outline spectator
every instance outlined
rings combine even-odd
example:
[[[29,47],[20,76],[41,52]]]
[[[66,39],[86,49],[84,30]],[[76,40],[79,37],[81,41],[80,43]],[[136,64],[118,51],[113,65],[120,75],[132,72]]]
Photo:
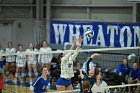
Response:
[[[124,58],[122,64],[119,64],[118,67],[117,72],[119,76],[120,82],[120,83],[124,83],[127,84],[128,83],[127,80],[128,82],[128,77],[130,73],[131,68],[130,67],[128,64],[128,59],[126,58]]]
[[[138,83],[140,79],[139,74],[140,74],[139,70],[140,72],[140,69],[138,65],[138,63],[134,62],[133,64],[133,68],[131,69],[130,78],[129,80],[128,78],[128,83],[131,84]],[[129,87],[129,92],[131,92],[131,87]]]

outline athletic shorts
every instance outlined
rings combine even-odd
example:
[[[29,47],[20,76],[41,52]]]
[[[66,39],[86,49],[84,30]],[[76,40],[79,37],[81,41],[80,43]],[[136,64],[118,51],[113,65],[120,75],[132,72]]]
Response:
[[[36,61],[27,61],[27,64],[36,64],[38,62]]]
[[[26,62],[16,62],[16,66],[19,67],[25,67],[26,66]]]
[[[71,80],[69,79],[62,78],[60,77],[57,81],[56,85],[60,86],[64,86],[67,87],[71,85],[72,85]]]
[[[16,61],[10,62],[7,61],[5,62],[9,64],[16,63]]]

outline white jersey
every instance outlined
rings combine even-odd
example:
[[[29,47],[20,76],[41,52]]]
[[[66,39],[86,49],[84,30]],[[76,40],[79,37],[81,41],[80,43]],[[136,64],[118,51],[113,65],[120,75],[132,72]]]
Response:
[[[30,64],[36,64],[37,62],[37,55],[35,54],[29,54],[28,57],[27,63]],[[26,52],[38,52],[38,50],[36,49],[32,50],[28,49],[26,49]]]
[[[78,51],[73,53],[73,55],[72,52],[70,52],[63,57],[61,58],[61,75],[60,76],[61,78],[70,79],[71,77],[74,77],[73,63],[74,60],[77,56],[80,53]],[[71,54],[72,54],[72,55]]]
[[[18,51],[17,53],[16,60],[16,66],[19,67],[25,67],[26,63],[25,57],[25,53],[24,55],[23,52]]]
[[[39,54],[38,58],[38,62],[44,63],[48,63],[51,62],[52,58],[52,53],[48,53],[50,54]],[[39,52],[46,52],[51,51],[53,50],[49,47],[45,48],[41,47],[43,48],[40,48]]]
[[[0,50],[0,55],[5,53],[4,52],[3,50]],[[1,55],[0,57],[0,61],[3,61],[3,57]]]
[[[16,58],[13,54],[12,56],[7,56],[6,61],[9,62],[15,62]],[[10,50],[10,48],[6,48],[6,52],[4,53],[10,53],[8,54],[12,53],[16,53],[16,49],[15,48],[11,48]]]
[[[92,93],[110,93],[109,89],[105,88],[106,87],[108,86],[106,82],[104,81],[102,81],[99,87],[98,85],[97,87],[96,82],[91,89]]]

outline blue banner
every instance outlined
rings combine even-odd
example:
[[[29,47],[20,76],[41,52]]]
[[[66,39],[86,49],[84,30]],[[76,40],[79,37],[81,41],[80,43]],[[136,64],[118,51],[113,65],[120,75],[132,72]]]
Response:
[[[72,44],[73,40],[73,38],[75,35],[78,41],[79,36],[82,36],[83,38],[83,45],[86,46],[93,46],[110,47],[134,47],[139,45],[140,39],[140,24],[130,24],[114,23],[96,22],[68,22],[52,21],[50,24],[50,43],[61,44],[63,44],[67,42],[71,44]],[[91,38],[87,38],[85,35],[87,29],[91,29],[92,33],[93,36]]]

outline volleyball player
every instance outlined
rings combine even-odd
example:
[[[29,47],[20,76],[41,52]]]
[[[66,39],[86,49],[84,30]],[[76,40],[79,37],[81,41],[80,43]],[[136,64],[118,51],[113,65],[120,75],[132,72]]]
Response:
[[[89,71],[92,69],[95,69],[96,65],[96,64],[93,63],[92,60],[94,58],[97,56],[102,55],[98,53],[95,53],[91,55],[85,63],[84,61],[83,67],[83,71],[88,75],[89,75]]]
[[[79,53],[80,47],[82,42],[82,38],[80,36],[79,41],[79,43],[77,47],[77,51],[73,53],[74,52],[69,52],[66,54],[67,53],[63,53],[61,60],[61,73],[60,77],[57,81],[57,82],[56,86],[58,91],[68,90],[72,90],[73,88],[71,82],[71,78],[74,77],[73,62]],[[70,49],[71,50],[73,50],[76,43],[76,37],[74,37],[74,40],[72,45]]]
[[[91,89],[92,93],[110,93],[110,90],[108,88],[104,88],[108,86],[106,82],[102,80],[101,72],[97,71],[96,71],[95,75],[96,79],[96,81]]]
[[[17,84],[17,79],[19,79],[22,86],[24,78],[25,75],[24,70],[25,72],[26,60],[25,61],[26,57],[23,50],[23,46],[20,44],[19,43],[18,48],[16,59],[16,69],[15,80],[15,84]]]
[[[50,78],[48,76],[49,72],[48,74],[48,70],[47,67],[43,67],[41,70],[41,75],[39,75],[33,83],[32,85],[34,88],[34,93],[44,93],[48,91],[50,83]]]
[[[16,59],[15,55],[9,55],[11,56],[7,56],[6,59],[6,77],[5,81],[7,82],[8,81],[8,77],[10,73],[8,72],[12,72],[13,76],[15,72],[15,70],[16,62],[15,64]],[[6,48],[6,53],[10,54],[11,53],[15,53],[16,51],[15,47],[14,49],[13,47],[13,43],[9,41],[8,44],[8,48]]]
[[[41,68],[42,67],[46,66],[48,69],[49,72],[50,70],[51,63],[52,57],[52,53],[48,53],[50,54],[40,54],[38,57],[38,62],[42,63],[41,64]],[[53,50],[49,47],[48,48],[47,41],[45,39],[42,43],[42,47],[40,48],[39,52],[48,52]]]
[[[35,54],[28,54],[30,55],[26,55],[27,65],[28,63],[28,68],[29,72],[28,72],[30,80],[30,88],[32,88],[32,68],[36,77],[38,76],[37,67],[37,57],[36,59],[37,55]],[[31,52],[37,52],[38,51],[35,47],[34,49],[33,43],[30,43],[29,45],[29,49],[26,49],[26,52],[30,53]]]

